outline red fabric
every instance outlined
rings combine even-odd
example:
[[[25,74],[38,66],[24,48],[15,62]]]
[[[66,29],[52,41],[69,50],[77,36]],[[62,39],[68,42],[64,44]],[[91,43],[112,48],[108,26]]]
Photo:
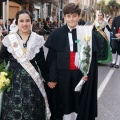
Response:
[[[75,53],[77,52],[70,52],[70,68],[68,69],[73,70],[77,70],[78,68],[74,65],[75,57]]]
[[[120,27],[118,30],[118,33],[120,33]]]

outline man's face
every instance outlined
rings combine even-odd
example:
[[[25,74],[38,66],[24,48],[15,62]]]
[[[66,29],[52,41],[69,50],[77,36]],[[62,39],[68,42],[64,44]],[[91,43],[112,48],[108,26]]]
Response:
[[[78,22],[80,18],[80,17],[81,16],[76,13],[71,14],[70,12],[70,14],[66,14],[64,17],[65,20],[68,26],[72,29],[76,27],[77,24],[78,26]]]

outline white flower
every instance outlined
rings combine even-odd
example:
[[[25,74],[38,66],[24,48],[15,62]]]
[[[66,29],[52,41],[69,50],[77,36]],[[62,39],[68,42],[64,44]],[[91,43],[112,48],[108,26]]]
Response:
[[[91,37],[89,35],[85,35],[87,36],[84,36],[84,40],[87,42],[90,41]]]

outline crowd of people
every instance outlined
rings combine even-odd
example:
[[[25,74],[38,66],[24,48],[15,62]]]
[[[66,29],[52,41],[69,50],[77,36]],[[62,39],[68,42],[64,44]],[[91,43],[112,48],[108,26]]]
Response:
[[[33,20],[32,26],[32,30],[38,34],[41,35],[45,35],[45,34],[49,35],[52,31],[58,27],[58,23],[59,24],[57,19],[53,21],[54,20],[51,20],[49,16],[45,19],[38,18],[37,22],[36,20]],[[0,30],[1,32],[4,36],[8,34],[10,30],[10,26],[13,22],[15,18],[10,19],[9,17],[8,21],[2,21],[4,20],[0,19]],[[61,27],[63,24],[61,19],[60,24]],[[8,23],[8,27],[7,25]]]
[[[47,16],[46,21],[44,18],[43,20],[40,18],[38,18],[38,21],[33,21],[33,29],[32,30],[40,35],[43,35],[48,34],[49,35],[52,31],[58,27],[58,21],[57,20],[55,21],[51,21],[49,16],[48,18]]]
[[[2,46],[0,52],[0,64],[5,60],[9,65],[9,71],[14,72],[10,81],[11,87],[9,93],[5,90],[2,97],[1,114],[1,120],[95,120],[98,114],[97,107],[97,93],[98,71],[98,63],[100,64],[107,63],[111,62],[110,67],[119,68],[120,58],[120,26],[119,22],[120,20],[120,16],[114,18],[110,17],[107,21],[104,18],[104,14],[101,12],[98,13],[98,19],[95,20],[93,24],[88,26],[85,25],[85,21],[81,17],[81,10],[79,6],[73,3],[70,3],[63,8],[65,26],[62,22],[58,28],[58,22],[54,21],[52,23],[50,17],[47,17],[46,20],[38,19],[38,21],[34,21],[30,12],[26,10],[22,10],[17,12],[15,17],[15,21],[9,20],[8,31],[6,30],[6,26],[2,20],[0,20],[0,33],[5,37],[1,40]],[[44,53],[43,48],[44,46],[48,48],[48,52],[45,60]],[[44,34],[49,34],[49,35],[46,41],[44,39]],[[14,24],[16,29],[15,30],[11,29],[10,25]],[[92,29],[88,29],[91,25]]]

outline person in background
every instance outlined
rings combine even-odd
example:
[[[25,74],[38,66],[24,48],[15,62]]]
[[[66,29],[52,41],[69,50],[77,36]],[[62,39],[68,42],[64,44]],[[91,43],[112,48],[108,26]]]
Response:
[[[108,24],[111,29],[112,29],[112,25],[113,19],[112,17],[108,19]],[[113,32],[111,30],[110,35],[110,46],[112,49],[112,44]]]
[[[8,21],[8,34],[10,30],[10,26],[12,23],[12,19],[9,18]],[[7,20],[5,26],[7,29]]]
[[[46,93],[47,92],[49,103],[52,115],[50,120],[94,120],[97,115],[97,63],[97,49],[96,45],[97,39],[97,35],[96,37],[94,32],[92,35],[93,41],[92,63],[91,61],[90,71],[88,75],[83,75],[82,70],[75,66],[74,61],[75,63],[75,56],[78,51],[77,46],[76,39],[77,41],[77,33],[76,31],[80,17],[81,10],[79,6],[73,3],[69,3],[69,4],[65,6],[63,10],[64,16],[64,20],[65,20],[67,24],[54,30],[50,35],[47,40],[45,44],[45,47],[49,48],[46,60],[47,66],[48,71],[49,69],[49,78],[47,82],[48,86]],[[75,88],[81,79],[83,79],[85,83],[81,92],[81,95],[80,93],[75,91]]]
[[[38,18],[37,26],[40,30],[42,27],[42,19],[40,18]]]
[[[50,17],[50,21],[53,22],[53,18],[51,14]]]
[[[4,90],[2,102],[1,117],[2,120],[44,120],[49,119],[50,115],[49,105],[48,105],[46,93],[43,85],[43,81],[41,77],[43,77],[45,81],[46,80],[48,79],[48,73],[46,69],[44,54],[43,49],[44,40],[43,37],[31,31],[32,20],[32,16],[29,11],[25,10],[21,10],[16,13],[15,19],[16,19],[15,23],[19,30],[15,29],[11,29],[11,34],[7,34],[9,35],[5,36],[2,42],[3,44],[0,53],[0,63],[1,63],[5,60],[9,61],[9,71],[13,71],[11,81],[10,79],[11,88],[9,92],[5,91]],[[13,41],[14,38],[14,43]]]
[[[82,17],[82,13],[80,16],[80,20],[78,21],[78,25],[85,25],[85,22]]]
[[[44,29],[46,32],[46,34],[50,34],[51,33],[50,24],[50,19],[51,18],[47,17],[45,22],[44,23]]]
[[[33,20],[32,29],[32,31],[38,33],[39,32],[39,28],[37,24],[37,21]]]
[[[120,16],[118,16],[114,18],[112,25],[113,37],[114,39],[112,41],[112,61],[110,67],[112,67],[119,68],[120,60],[120,39],[119,41],[120,37],[120,21],[119,23],[120,19]]]
[[[104,19],[104,14],[101,12],[99,12],[98,15],[98,19],[94,21],[94,25],[93,30],[97,35],[101,44],[101,48],[98,52],[98,63],[107,63],[111,62],[112,58],[110,47],[110,39],[105,32],[105,28],[106,29],[110,32],[111,32],[111,30],[108,24]]]
[[[7,31],[3,20],[1,18],[0,20],[0,30],[3,36],[6,36],[7,35]]]

